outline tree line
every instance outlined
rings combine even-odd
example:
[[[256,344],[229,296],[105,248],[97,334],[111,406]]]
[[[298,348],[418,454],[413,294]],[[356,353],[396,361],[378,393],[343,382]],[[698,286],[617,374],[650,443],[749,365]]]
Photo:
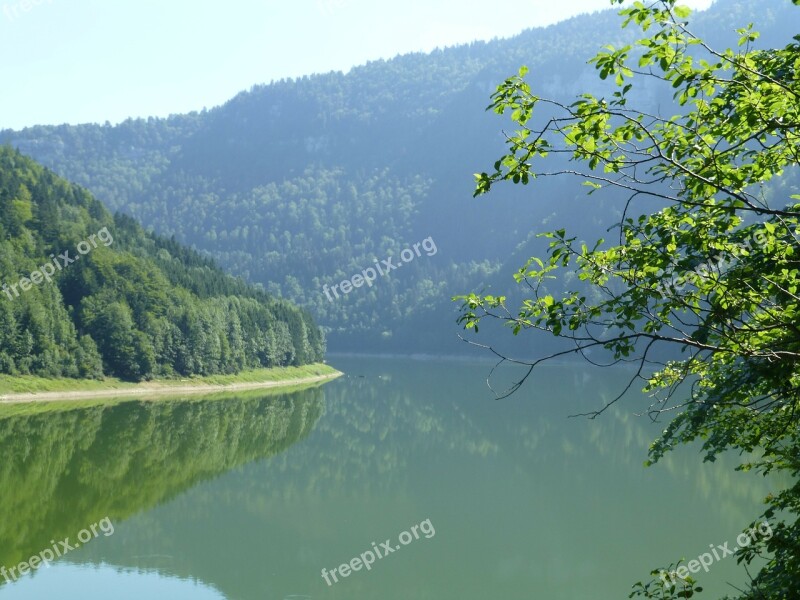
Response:
[[[135,381],[157,377],[234,373],[252,368],[306,364],[322,360],[325,348],[324,337],[308,312],[224,273],[209,259],[171,240],[147,232],[127,215],[113,216],[83,188],[69,183],[9,147],[0,148],[0,281],[8,288],[21,281],[64,252],[72,251],[72,261],[54,274],[52,283],[13,289],[14,293],[0,293],[0,373],[83,378],[98,378],[109,375]],[[75,248],[105,227],[114,244],[101,245],[84,255],[76,255]]]

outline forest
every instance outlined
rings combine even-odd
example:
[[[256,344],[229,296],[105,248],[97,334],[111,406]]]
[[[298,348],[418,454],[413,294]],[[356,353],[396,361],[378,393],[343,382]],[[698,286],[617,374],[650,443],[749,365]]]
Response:
[[[70,532],[105,515],[133,522],[112,557],[96,543],[77,565],[140,565],[131,548],[171,560],[152,570],[223,584],[230,597],[318,598],[319,568],[350,556],[363,542],[392,531],[403,510],[427,511],[441,527],[434,555],[404,553],[408,563],[341,584],[329,598],[615,597],[692,598],[706,588],[723,598],[792,600],[800,596],[800,232],[800,0],[716,0],[698,14],[678,0],[609,0],[615,10],[586,14],[511,37],[414,53],[334,72],[258,84],[216,107],[183,114],[102,124],[43,125],[0,131],[0,375],[133,381],[221,374],[320,362],[331,349],[343,377],[323,390],[186,401],[13,405],[0,402],[0,439],[10,459],[0,469],[5,561],[23,561],[55,532]],[[740,542],[737,529],[763,533]],[[723,566],[714,547],[732,556]],[[381,261],[388,271],[366,276]]]
[[[0,147],[0,279],[4,293],[0,295],[0,374],[97,379],[112,376],[131,381],[163,377],[234,373],[253,368],[306,364],[321,361],[325,350],[324,336],[308,312],[222,272],[212,260],[171,240],[145,231],[131,217],[121,214],[114,216],[86,190],[67,181],[8,147]]]
[[[619,29],[614,10],[577,17],[543,29],[531,29],[518,36],[375,61],[343,73],[335,72],[257,85],[217,108],[166,118],[130,119],[120,124],[37,126],[18,131],[0,131],[0,143],[6,142],[87,189],[112,210],[135,217],[146,228],[184,243],[273,295],[293,301],[308,309],[327,333],[331,351],[457,353],[468,349],[457,341],[456,314],[448,298],[455,292],[501,284],[508,289],[520,258],[542,252],[545,246],[533,236],[538,231],[565,226],[583,236],[619,216],[620,204],[603,198],[589,206],[575,203],[585,191],[542,179],[537,190],[554,202],[529,202],[523,193],[508,189],[492,204],[472,200],[472,174],[490,164],[502,150],[503,138],[486,106],[497,84],[526,64],[542,92],[555,97],[610,90],[610,82],[599,81],[585,59],[597,50],[596,31],[614,32],[606,42],[629,42],[633,33]],[[791,5],[781,0],[754,3],[741,0],[721,0],[693,20],[694,28],[716,46],[736,45],[725,33],[749,21],[758,20],[764,45],[785,43],[793,36]],[[432,260],[418,261],[374,286],[330,303],[321,291],[324,283],[343,280],[379,259],[398,254],[408,244],[432,236],[441,250]],[[631,98],[653,111],[672,102],[671,97],[645,82],[631,91]]]

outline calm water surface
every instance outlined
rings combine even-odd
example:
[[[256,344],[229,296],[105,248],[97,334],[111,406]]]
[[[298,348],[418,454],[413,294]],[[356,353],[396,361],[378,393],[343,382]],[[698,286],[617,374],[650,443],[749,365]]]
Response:
[[[644,469],[647,446],[663,426],[634,415],[647,401],[634,394],[598,420],[569,419],[568,415],[603,406],[627,380],[625,371],[599,371],[580,366],[543,368],[529,385],[509,400],[494,402],[483,381],[491,365],[433,361],[340,358],[330,361],[349,375],[324,386],[290,393],[259,393],[205,399],[121,402],[114,405],[52,405],[42,408],[0,407],[0,566],[11,567],[68,537],[73,545],[78,533],[108,516],[114,528],[11,584],[0,578],[0,600],[49,598],[78,599],[380,600],[625,599],[632,584],[654,568],[683,556],[691,558],[734,538],[759,511],[761,498],[771,489],[758,475],[735,473],[725,460],[705,466],[695,449],[682,449],[657,466]],[[397,550],[329,586],[321,575],[387,541]],[[733,559],[726,558],[701,577],[709,596],[731,590],[724,583],[742,581]],[[410,528],[423,522],[415,540]]]

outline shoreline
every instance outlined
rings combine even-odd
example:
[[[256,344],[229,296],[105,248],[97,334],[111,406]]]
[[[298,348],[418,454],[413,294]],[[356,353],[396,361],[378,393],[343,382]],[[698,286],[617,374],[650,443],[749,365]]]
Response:
[[[92,399],[104,399],[184,395],[208,394],[294,386],[329,381],[342,376],[342,372],[336,370],[331,373],[291,379],[219,384],[207,383],[198,383],[190,385],[173,385],[156,382],[149,382],[116,389],[48,391],[44,392],[27,392],[0,394],[0,405],[5,404],[70,401]]]

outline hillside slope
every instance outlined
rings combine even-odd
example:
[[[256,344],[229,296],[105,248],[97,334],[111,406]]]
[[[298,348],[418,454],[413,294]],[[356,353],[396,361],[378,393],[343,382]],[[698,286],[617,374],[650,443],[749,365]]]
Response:
[[[626,41],[613,9],[526,32],[511,39],[477,43],[368,63],[345,74],[332,73],[256,86],[213,110],[161,119],[129,120],[117,126],[86,125],[31,128],[0,132],[0,138],[89,189],[109,207],[133,216],[144,224],[212,256],[233,273],[306,307],[330,333],[331,349],[356,351],[459,352],[451,296],[496,281],[508,282],[519,262],[505,263],[510,256],[523,256],[537,250],[535,233],[567,225],[573,233],[595,237],[612,224],[622,208],[612,200],[586,202],[584,190],[545,180],[537,181],[535,202],[522,190],[500,189],[491,202],[471,200],[474,172],[488,169],[504,149],[501,129],[508,123],[484,111],[497,84],[526,64],[531,68],[531,82],[545,95],[567,100],[583,92],[603,93],[604,87],[586,61],[602,44]],[[749,3],[742,0],[720,0],[692,21],[696,30],[716,45],[736,45],[734,29],[752,21],[762,32],[761,45],[783,44],[792,36],[790,4],[784,0]],[[418,254],[399,270],[337,297],[325,291],[389,257],[398,263],[402,252],[429,238],[436,254]],[[632,101],[671,114],[673,101],[641,85]],[[597,40],[596,31],[612,32],[607,39]]]
[[[0,373],[91,378],[111,375],[132,381],[161,376],[233,373],[249,368],[305,364],[323,359],[324,339],[308,313],[225,274],[211,261],[171,240],[146,233],[132,218],[122,215],[114,217],[85,190],[64,180],[8,147],[0,147],[0,362]]]

